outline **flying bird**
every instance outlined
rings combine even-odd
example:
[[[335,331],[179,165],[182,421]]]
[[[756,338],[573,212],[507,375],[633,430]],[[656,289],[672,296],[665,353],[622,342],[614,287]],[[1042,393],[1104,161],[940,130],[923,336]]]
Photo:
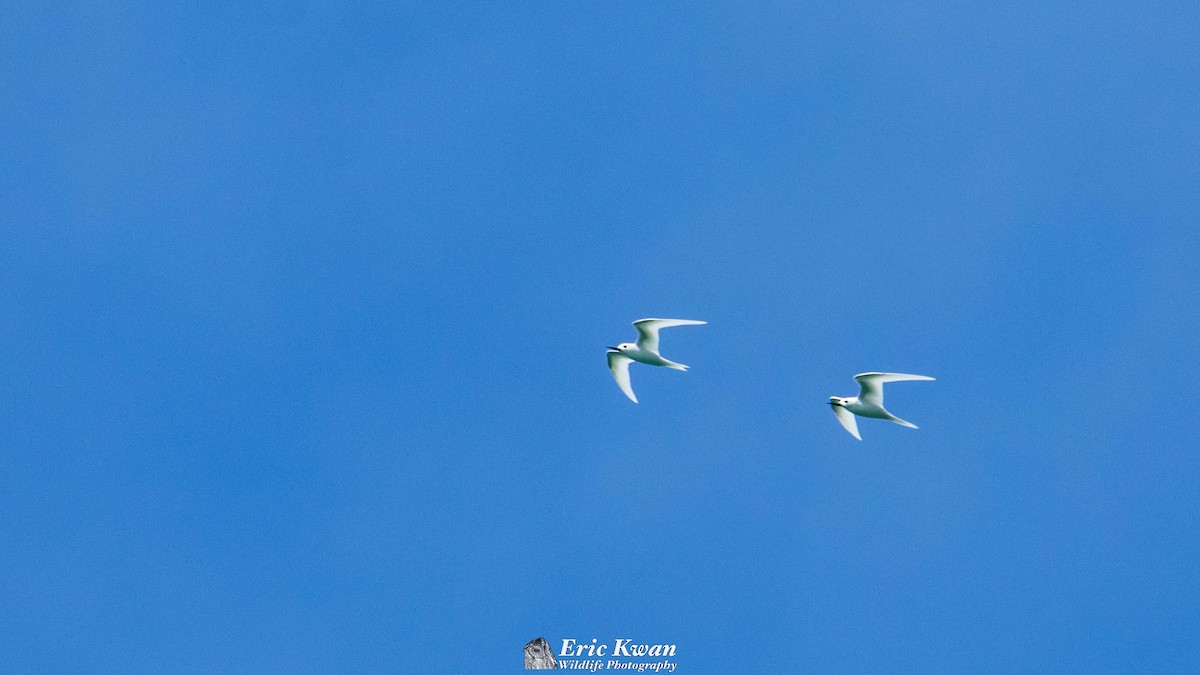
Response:
[[[632,402],[638,402],[631,385],[629,367],[633,361],[655,366],[661,366],[683,371],[687,370],[688,366],[668,360],[659,354],[659,331],[663,328],[691,325],[703,325],[708,322],[692,320],[647,318],[633,322],[633,326],[637,329],[639,336],[636,343],[622,343],[614,347],[607,347],[607,358],[609,367],[619,387]]]
[[[862,440],[858,430],[855,415],[872,418],[883,419],[914,429],[919,427],[893,415],[883,407],[883,384],[887,382],[906,381],[932,381],[936,378],[926,376],[898,373],[867,372],[856,375],[854,379],[860,384],[861,390],[858,397],[845,397],[831,396],[829,403],[842,426],[858,440]]]

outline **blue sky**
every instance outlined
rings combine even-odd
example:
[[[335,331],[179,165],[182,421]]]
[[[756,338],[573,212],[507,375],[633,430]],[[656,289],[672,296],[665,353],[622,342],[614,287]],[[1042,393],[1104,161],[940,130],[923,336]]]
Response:
[[[1193,3],[854,3],[836,7],[678,3],[286,3],[126,3],[0,6],[0,298],[0,652],[14,672],[415,672],[514,672],[524,643],[535,637],[676,643],[680,672],[1167,672],[1199,669],[1196,396],[1200,217],[1200,12]],[[635,338],[630,321],[648,316],[697,318],[710,325],[670,331],[664,351],[691,372],[633,367],[638,406],[624,399],[605,368],[604,345]],[[889,386],[889,407],[921,430],[864,420],[860,444],[837,426],[826,397],[856,393],[852,375],[868,369],[928,373],[939,381]]]

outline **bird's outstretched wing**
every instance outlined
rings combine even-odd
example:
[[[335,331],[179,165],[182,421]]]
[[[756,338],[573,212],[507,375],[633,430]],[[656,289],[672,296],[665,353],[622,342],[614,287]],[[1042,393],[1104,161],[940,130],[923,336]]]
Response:
[[[858,440],[862,440],[858,430],[855,415],[842,406],[834,405],[832,408],[838,420],[847,431]]]
[[[608,365],[616,382],[624,394],[632,401],[636,403],[638,402],[631,385],[629,370],[632,360],[615,350],[607,350]]]
[[[657,354],[659,350],[659,329],[664,328],[689,325],[703,325],[708,322],[703,321],[676,319],[645,318],[632,323],[639,333],[637,344],[639,349]]]
[[[867,372],[856,375],[854,379],[860,384],[861,390],[859,398],[863,402],[883,407],[883,384],[887,382],[904,381],[932,381],[936,378],[926,376],[898,373]]]

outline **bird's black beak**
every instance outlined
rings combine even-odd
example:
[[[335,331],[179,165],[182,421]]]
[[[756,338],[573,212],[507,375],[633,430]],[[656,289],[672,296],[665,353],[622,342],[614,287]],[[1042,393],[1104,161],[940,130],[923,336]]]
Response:
[[[606,348],[614,351],[620,351],[617,347],[610,346]]]

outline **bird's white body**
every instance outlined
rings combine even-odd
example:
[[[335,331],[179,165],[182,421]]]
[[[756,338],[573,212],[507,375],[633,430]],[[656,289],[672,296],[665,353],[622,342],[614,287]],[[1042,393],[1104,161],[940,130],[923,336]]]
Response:
[[[881,419],[886,419],[894,421],[898,419],[892,415],[882,407],[861,401],[858,397],[844,399],[843,407],[855,414],[860,416]]]
[[[883,386],[884,382],[905,381],[934,381],[932,377],[899,373],[868,372],[856,375],[855,379],[860,385],[860,394],[856,397],[831,397],[829,403],[842,426],[858,440],[862,440],[857,428],[856,416],[888,420],[900,425],[916,429],[916,425],[892,415],[883,405]]]
[[[688,366],[671,361],[657,353],[645,350],[638,349],[635,344],[634,347],[625,349],[620,351],[622,355],[635,361],[649,365],[665,367],[686,371]]]
[[[639,334],[638,343],[622,343],[607,350],[608,364],[617,384],[630,400],[637,403],[637,399],[632,389],[629,373],[629,365],[634,362],[686,371],[688,366],[668,360],[659,353],[659,330],[663,328],[688,325],[705,325],[704,321],[646,318],[633,323]]]

